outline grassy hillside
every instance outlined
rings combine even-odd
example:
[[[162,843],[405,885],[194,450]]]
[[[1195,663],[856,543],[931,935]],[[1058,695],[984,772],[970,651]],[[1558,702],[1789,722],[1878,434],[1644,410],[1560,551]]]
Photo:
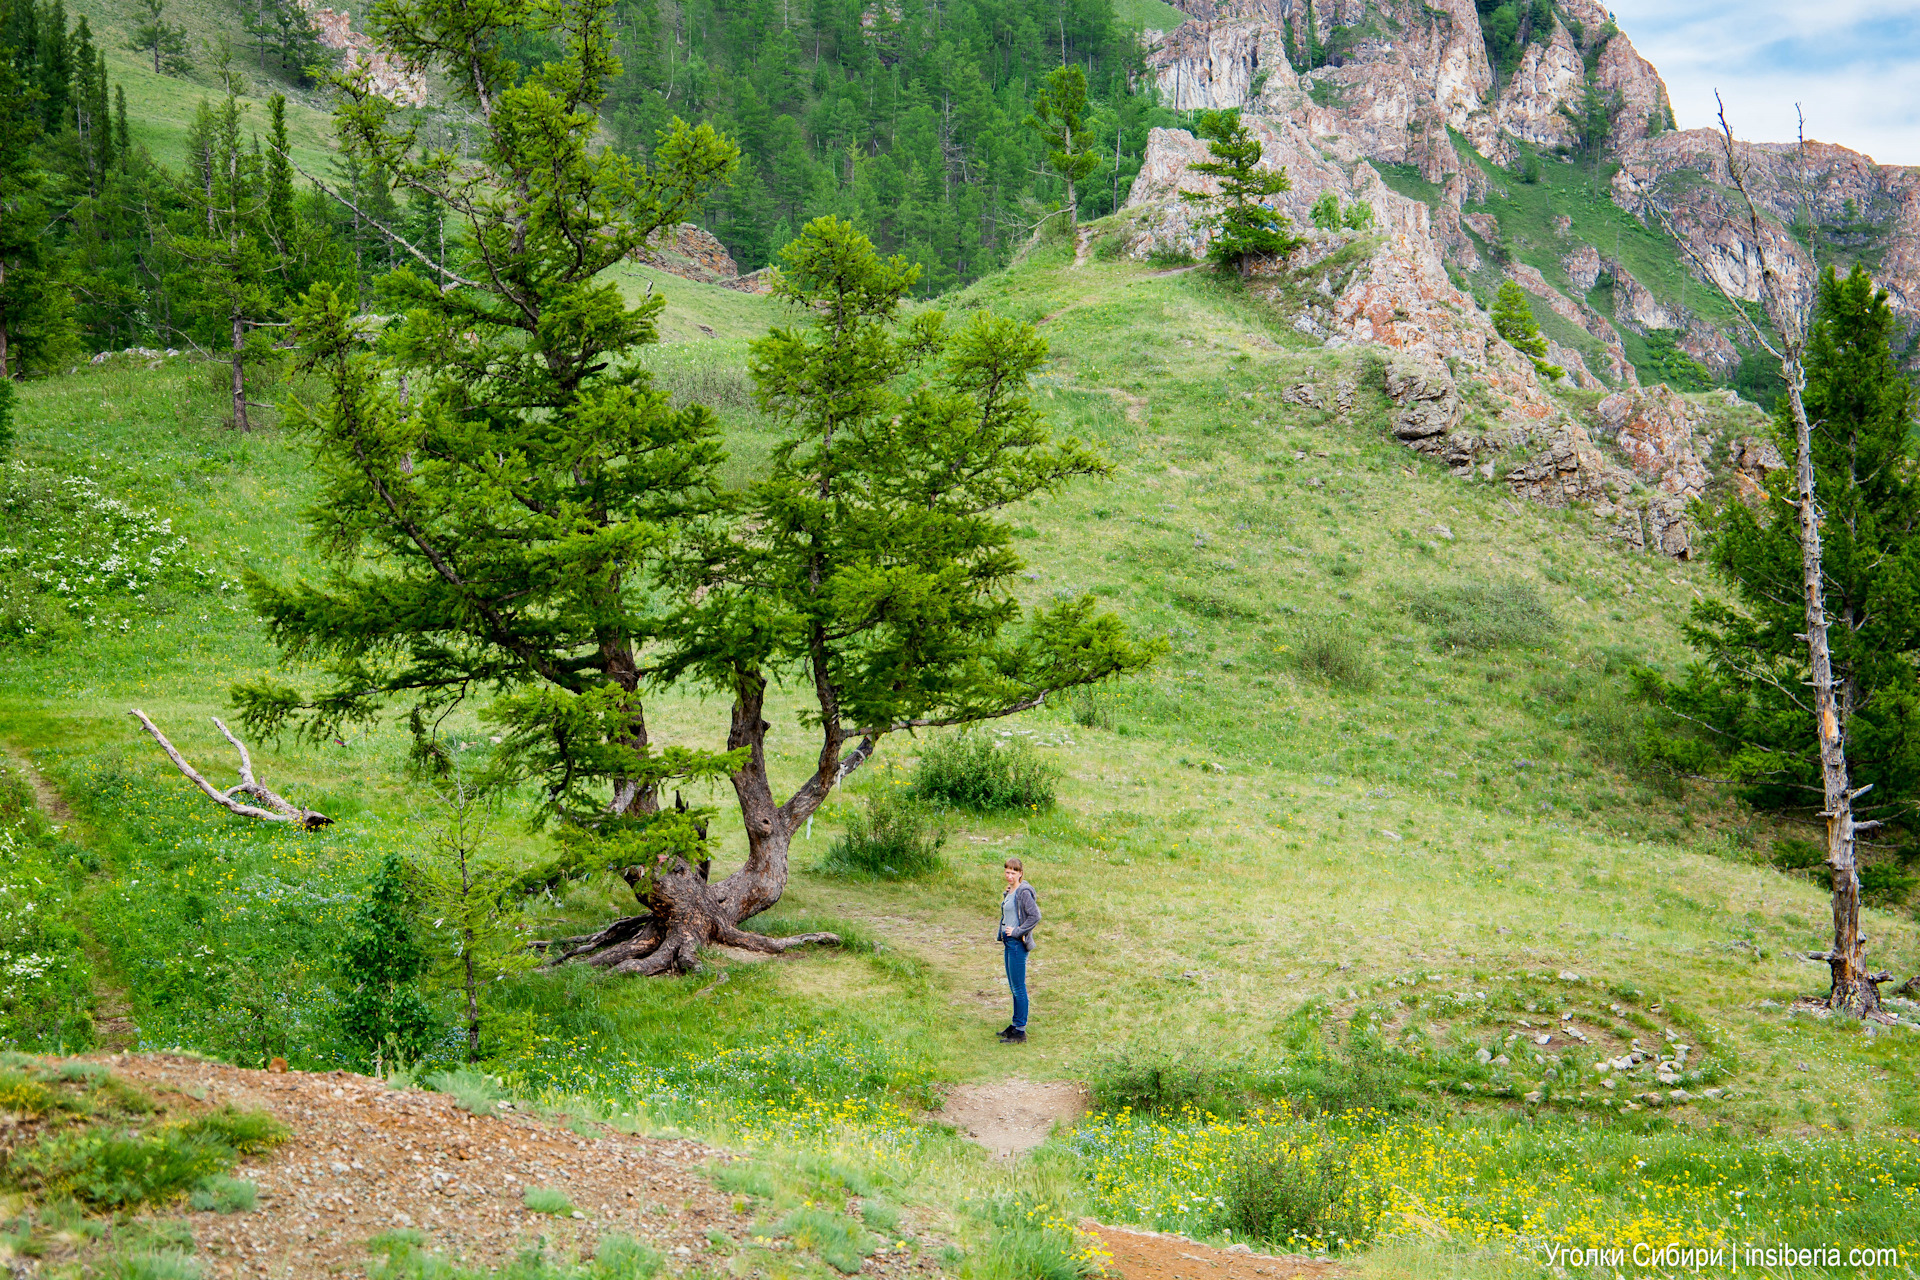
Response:
[[[331,108],[317,89],[301,91],[275,69],[275,61],[269,53],[266,69],[258,66],[242,29],[239,11],[227,0],[169,0],[164,17],[187,31],[193,70],[187,78],[155,74],[146,56],[128,48],[129,35],[139,19],[139,7],[130,0],[77,0],[66,9],[71,19],[86,16],[97,46],[107,55],[109,80],[125,88],[131,137],[164,164],[177,169],[185,158],[187,136],[199,100],[221,98],[225,88],[216,76],[213,49],[223,37],[236,52],[236,64],[247,76],[247,126],[263,134],[266,128],[266,101],[275,91],[288,94],[288,128],[296,163],[320,177],[330,173]]]
[[[1053,346],[1041,394],[1057,430],[1099,443],[1116,474],[1013,513],[1030,600],[1090,591],[1170,649],[1156,672],[996,726],[1061,768],[1058,806],[1014,818],[945,814],[947,870],[919,882],[855,881],[815,870],[852,808],[908,780],[922,742],[896,738],[796,848],[799,869],[769,928],[841,928],[851,945],[756,966],[716,954],[729,983],[535,977],[500,986],[491,1067],[526,1093],[594,1097],[762,1151],[828,1151],[952,1220],[956,1240],[1011,1239],[1007,1205],[1048,1205],[1218,1237],[1235,1161],[1279,1132],[1340,1177],[1294,1243],[1340,1251],[1339,1233],[1381,1242],[1358,1263],[1369,1276],[1542,1274],[1536,1244],[1772,1236],[1915,1246],[1915,1034],[1906,1027],[1875,1034],[1789,1012],[1794,998],[1824,991],[1825,900],[1814,884],[1768,865],[1774,827],[1714,792],[1639,769],[1627,670],[1687,661],[1675,620],[1710,584],[1700,566],[1628,555],[1595,541],[1587,515],[1516,505],[1499,486],[1457,480],[1393,442],[1372,354],[1311,350],[1260,305],[1203,271],[1161,272],[1044,249],[946,303],[1032,319]],[[224,712],[228,683],[276,662],[264,635],[227,586],[243,563],[282,577],[315,570],[296,517],[314,491],[298,442],[279,431],[225,434],[212,373],[178,361],[157,369],[100,368],[25,386],[18,456],[173,521],[184,568],[141,600],[109,593],[33,638],[1,641],[0,740],[32,762],[71,809],[44,838],[109,1003],[124,1002],[146,1045],[189,1044],[245,1062],[285,1045],[326,1066],[326,952],[374,858],[422,846],[437,809],[405,772],[399,726],[375,725],[331,743],[256,743],[255,758],[272,786],[342,819],[327,835],[304,837],[227,819],[189,790],[125,714],[140,705],[219,780],[231,757],[206,717]],[[755,473],[775,439],[749,398],[744,344],[785,314],[777,301],[653,277],[670,302],[649,365],[668,389],[721,407],[736,484]],[[931,1086],[1011,1074],[1093,1080],[1111,1111],[1014,1169],[995,1167],[912,1120]],[[992,934],[1001,859],[1022,856],[1047,913],[1033,967],[1034,1037],[1019,1050],[993,1042],[1007,1005]],[[648,709],[661,738],[705,746],[724,739],[724,705],[667,695]],[[539,937],[632,909],[623,885],[606,880],[534,911]],[[1595,1064],[1636,1044],[1681,1054],[1690,1100],[1676,1105],[1643,1068],[1621,1087]],[[1920,932],[1905,912],[1872,911],[1873,960],[1903,974],[1920,965]],[[804,776],[806,742],[787,703],[772,718],[785,779]],[[727,796],[714,795],[719,873],[745,846]],[[538,838],[503,817],[493,839],[512,850]],[[1303,381],[1346,410],[1283,402]]]

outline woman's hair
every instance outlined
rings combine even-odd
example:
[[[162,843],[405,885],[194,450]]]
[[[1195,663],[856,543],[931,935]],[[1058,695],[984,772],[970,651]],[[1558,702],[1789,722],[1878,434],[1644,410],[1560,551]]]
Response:
[[[1010,857],[1005,860],[1003,866],[1008,869],[1012,869],[1023,873],[1024,869],[1021,859],[1017,857]]]

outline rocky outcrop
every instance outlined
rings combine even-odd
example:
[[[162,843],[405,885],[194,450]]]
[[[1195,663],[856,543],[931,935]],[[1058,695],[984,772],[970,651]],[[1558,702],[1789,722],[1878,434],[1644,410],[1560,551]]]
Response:
[[[645,246],[634,251],[632,257],[636,261],[687,279],[705,283],[722,283],[734,280],[739,276],[737,265],[722,243],[708,232],[694,224],[682,223],[674,227],[657,229],[649,237]]]
[[[1643,286],[1625,267],[1616,262],[1608,261],[1606,267],[1612,278],[1614,301],[1613,313],[1616,320],[1642,332],[1684,328],[1686,321],[1685,314],[1676,307],[1671,308]]]
[[[1187,23],[1162,37],[1160,45],[1149,52],[1148,63],[1158,83],[1162,102],[1177,110],[1224,109],[1244,106],[1254,95],[1256,83],[1278,71],[1289,81],[1293,80],[1278,27],[1257,4],[1249,16]]]
[[[1565,26],[1556,23],[1551,39],[1546,44],[1530,44],[1511,78],[1502,90],[1493,110],[1494,122],[1510,136],[1544,147],[1569,144],[1576,138],[1574,123],[1561,108],[1584,95],[1585,69],[1582,57]]]
[[[1733,451],[1728,412],[1661,387],[1643,391],[1620,332],[1673,332],[1678,349],[1723,378],[1737,368],[1743,341],[1688,305],[1687,292],[1608,260],[1615,243],[1581,243],[1593,220],[1559,216],[1548,246],[1508,218],[1503,185],[1522,180],[1482,164],[1512,165],[1526,149],[1569,148],[1590,83],[1620,103],[1609,145],[1621,163],[1609,189],[1615,202],[1653,229],[1671,227],[1702,288],[1757,299],[1762,251],[1798,302],[1811,298],[1814,259],[1785,227],[1810,208],[1826,263],[1853,253],[1877,261],[1899,312],[1920,321],[1920,170],[1890,169],[1840,147],[1743,146],[1764,216],[1758,236],[1732,196],[1720,138],[1706,131],[1674,132],[1667,88],[1597,0],[1556,0],[1551,27],[1535,34],[1511,74],[1496,78],[1473,0],[1261,0],[1176,0],[1191,20],[1159,40],[1147,59],[1164,101],[1185,109],[1240,107],[1270,166],[1285,166],[1293,186],[1269,205],[1304,229],[1309,207],[1326,192],[1373,208],[1376,228],[1364,234],[1311,232],[1301,251],[1256,273],[1252,286],[1285,303],[1295,328],[1331,346],[1366,344],[1382,349],[1395,438],[1463,474],[1502,475],[1516,495],[1543,502],[1589,504],[1610,537],[1664,555],[1692,555],[1688,502],[1728,491],[1752,498],[1763,484],[1769,455],[1755,443]],[[1209,240],[1203,211],[1178,195],[1218,189],[1190,166],[1209,157],[1207,146],[1181,130],[1154,129],[1120,227],[1127,254],[1202,256]],[[1496,269],[1593,342],[1551,325],[1549,357],[1585,389],[1615,388],[1589,422],[1544,389],[1531,363],[1502,340],[1449,270],[1472,272],[1479,291]],[[1415,170],[1437,193],[1413,200],[1381,180],[1389,165]],[[1596,309],[1588,294],[1610,282],[1611,315]],[[1331,55],[1306,61],[1309,45]]]
[[[363,71],[373,92],[400,105],[421,107],[427,100],[427,88],[424,76],[408,69],[395,60],[369,36],[353,28],[349,11],[313,6],[310,0],[299,0],[321,44],[327,48],[344,52],[344,69],[349,75]]]
[[[1663,384],[1640,393],[1618,393],[1603,400],[1596,410],[1597,419],[1619,448],[1635,474],[1663,492],[1686,499],[1703,496],[1710,478],[1695,434],[1699,421],[1690,403]]]
[[[1756,505],[1766,500],[1766,480],[1771,473],[1785,469],[1784,459],[1773,441],[1757,436],[1748,436],[1731,441],[1728,452],[1731,478],[1736,496],[1750,504]]]
[[[1589,82],[1619,102],[1609,146],[1622,165],[1610,188],[1615,201],[1653,227],[1671,224],[1704,287],[1723,286],[1737,298],[1757,299],[1763,249],[1798,303],[1812,296],[1814,257],[1785,227],[1808,214],[1820,228],[1821,262],[1873,261],[1899,312],[1920,326],[1920,170],[1889,168],[1839,146],[1741,145],[1765,219],[1758,237],[1731,193],[1720,137],[1709,131],[1675,132],[1665,83],[1596,0],[1560,0],[1550,28],[1533,36],[1510,75],[1495,77],[1474,0],[1322,0],[1309,8],[1304,0],[1181,0],[1189,21],[1161,37],[1147,59],[1164,101],[1181,108],[1238,107],[1276,132],[1297,124],[1318,151],[1349,172],[1358,161],[1411,166],[1441,191],[1431,202],[1432,239],[1447,260],[1472,273],[1507,255],[1495,205],[1473,208],[1503,182],[1455,147],[1458,137],[1500,166],[1518,160],[1517,143],[1545,150],[1572,145]],[[1718,375],[1733,370],[1746,336],[1709,323],[1662,287],[1623,280],[1618,324],[1680,331],[1680,348]],[[1569,280],[1563,287],[1577,305],[1602,274],[1606,245],[1568,243],[1564,254]],[[1592,374],[1616,383],[1630,380],[1617,334],[1587,318],[1581,326],[1609,347],[1608,369],[1589,358]],[[1329,55],[1308,64],[1309,24],[1312,45]]]
[[[1445,457],[1446,443],[1464,419],[1463,406],[1451,375],[1444,367],[1412,357],[1395,356],[1384,367],[1385,391],[1398,408],[1392,424],[1393,435],[1419,452]]]

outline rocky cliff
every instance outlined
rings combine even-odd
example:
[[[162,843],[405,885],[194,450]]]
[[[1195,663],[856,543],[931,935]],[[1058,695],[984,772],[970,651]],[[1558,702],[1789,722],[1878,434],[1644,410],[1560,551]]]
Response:
[[[1240,108],[1277,136],[1294,129],[1309,142],[1284,156],[1307,203],[1328,184],[1369,199],[1355,165],[1364,160],[1430,207],[1435,248],[1458,270],[1510,275],[1594,341],[1582,344],[1598,378],[1614,386],[1633,381],[1618,330],[1672,332],[1682,350],[1722,378],[1736,368],[1746,338],[1717,288],[1748,301],[1757,297],[1759,246],[1729,181],[1719,136],[1704,130],[1674,132],[1666,85],[1595,0],[1523,6],[1518,38],[1508,42],[1469,0],[1182,0],[1189,21],[1158,39],[1147,59],[1165,102],[1180,109]],[[1865,261],[1892,293],[1900,313],[1920,324],[1920,170],[1883,166],[1839,145],[1741,144],[1765,218],[1760,242],[1804,302],[1819,266]],[[1554,261],[1525,274],[1528,253],[1515,253],[1505,195],[1543,163],[1561,177],[1588,172],[1594,192],[1666,242],[1660,279],[1637,278],[1604,235],[1582,239],[1594,227],[1566,226]],[[1157,136],[1134,204],[1164,199],[1190,146]],[[1306,173],[1312,157],[1338,167],[1340,177]],[[1604,309],[1584,297],[1598,282],[1609,287]]]
[[[1757,299],[1761,249],[1804,304],[1820,268],[1863,262],[1890,291],[1899,314],[1920,329],[1920,170],[1885,166],[1833,144],[1738,144],[1763,216],[1758,240],[1731,181],[1718,134],[1675,130],[1666,85],[1594,0],[1480,6],[1464,0],[1175,0],[1189,20],[1153,43],[1147,59],[1165,102],[1184,110],[1238,108],[1263,144],[1266,164],[1286,167],[1293,187],[1271,203],[1301,226],[1322,195],[1372,208],[1374,231],[1316,233],[1290,261],[1266,266],[1253,286],[1287,302],[1295,328],[1331,345],[1368,343],[1382,348],[1386,389],[1401,407],[1395,434],[1463,474],[1504,479],[1520,497],[1591,506],[1605,536],[1673,555],[1691,554],[1686,504],[1717,493],[1757,500],[1760,477],[1779,464],[1754,409],[1730,395],[1681,397],[1662,383],[1678,372],[1698,388],[1734,377],[1752,340],[1726,298]],[[1199,210],[1177,195],[1217,189],[1188,166],[1208,153],[1190,132],[1156,129],[1119,228],[1133,257],[1201,254],[1210,235]],[[1483,307],[1508,278],[1526,290],[1568,384],[1606,397],[1573,398],[1542,386],[1530,362],[1497,336]]]

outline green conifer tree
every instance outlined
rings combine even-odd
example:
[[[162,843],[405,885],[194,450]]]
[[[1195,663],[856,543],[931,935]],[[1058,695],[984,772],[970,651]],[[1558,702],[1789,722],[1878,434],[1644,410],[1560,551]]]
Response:
[[[1265,149],[1241,119],[1238,111],[1203,112],[1198,125],[1199,134],[1208,139],[1212,160],[1191,165],[1190,170],[1217,178],[1221,189],[1218,195],[1182,191],[1183,200],[1216,207],[1204,222],[1215,230],[1208,257],[1221,269],[1232,269],[1246,276],[1253,262],[1286,254],[1305,242],[1290,231],[1290,220],[1263,202],[1266,197],[1292,190],[1286,168],[1260,169]]]
[[[1551,381],[1565,376],[1565,370],[1547,362],[1547,341],[1540,331],[1525,291],[1513,280],[1506,280],[1500,285],[1491,315],[1495,331],[1519,352],[1531,360],[1538,375]]]
[[[1046,142],[1048,166],[1064,181],[1066,188],[1066,208],[1070,225],[1078,223],[1077,184],[1085,181],[1099,168],[1101,157],[1096,138],[1087,121],[1087,83],[1085,73],[1077,64],[1058,68],[1048,74],[1033,100],[1033,109],[1026,122]]]
[[[165,20],[165,0],[138,0],[138,12],[129,40],[129,47],[136,52],[145,52],[151,55],[154,73],[184,77],[191,69],[191,63],[187,55],[188,45],[185,30]]]
[[[1901,371],[1892,346],[1900,328],[1886,293],[1858,266],[1845,278],[1830,270],[1819,283],[1818,308],[1808,339],[1804,403],[1811,426],[1816,491],[1822,508],[1822,557],[1833,671],[1853,784],[1873,789],[1858,808],[1912,832],[1920,794],[1920,480],[1916,480],[1915,389]],[[1733,591],[1733,600],[1696,602],[1687,634],[1703,660],[1675,684],[1653,681],[1650,690],[1700,732],[1669,736],[1656,742],[1659,753],[1687,772],[1720,771],[1744,784],[1751,801],[1776,811],[1818,808],[1823,793],[1817,729],[1804,704],[1807,656],[1800,548],[1790,470],[1774,472],[1761,510],[1730,502],[1707,527],[1710,562]],[[1788,405],[1781,405],[1774,430],[1790,448],[1793,437]]]
[[[389,853],[377,869],[353,914],[341,952],[340,975],[344,988],[337,1015],[342,1035],[376,1071],[419,1061],[432,1047],[441,1029],[418,984],[430,965],[428,952],[420,941],[414,915],[415,892],[407,866],[398,853]]]
[[[195,168],[178,187],[185,214],[168,245],[183,265],[197,314],[195,327],[210,347],[225,347],[230,370],[230,421],[235,430],[251,430],[247,374],[249,361],[261,355],[255,327],[273,320],[278,302],[271,265],[276,259],[268,214],[266,184],[259,153],[246,150],[241,137],[239,100],[230,92],[219,109],[196,123],[204,127],[193,161]]]

